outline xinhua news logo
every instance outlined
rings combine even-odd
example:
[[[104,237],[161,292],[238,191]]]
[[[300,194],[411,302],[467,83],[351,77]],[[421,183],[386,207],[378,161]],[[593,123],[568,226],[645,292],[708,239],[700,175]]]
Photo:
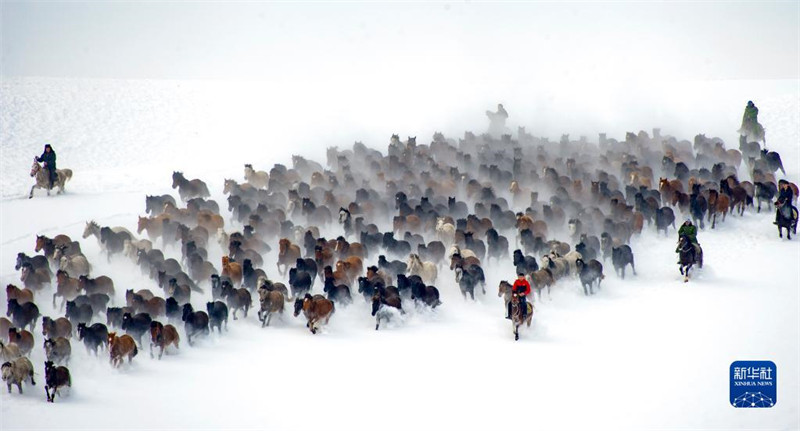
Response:
[[[770,408],[775,405],[777,392],[777,367],[772,361],[734,361],[730,367],[730,404],[736,408]]]

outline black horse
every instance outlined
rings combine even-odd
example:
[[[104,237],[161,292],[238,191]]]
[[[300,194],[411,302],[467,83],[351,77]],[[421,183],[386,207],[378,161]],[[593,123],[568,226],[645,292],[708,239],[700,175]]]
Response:
[[[798,212],[796,208],[788,204],[784,204],[777,207],[777,219],[776,223],[778,228],[780,238],[783,238],[782,229],[786,229],[787,239],[791,239],[791,235],[792,233],[796,234],[796,230],[798,218]]]
[[[684,282],[688,282],[689,278],[689,272],[693,265],[698,262],[694,245],[691,242],[687,236],[682,235],[679,240],[679,245],[678,249],[679,257],[679,268],[682,275],[684,275]]]

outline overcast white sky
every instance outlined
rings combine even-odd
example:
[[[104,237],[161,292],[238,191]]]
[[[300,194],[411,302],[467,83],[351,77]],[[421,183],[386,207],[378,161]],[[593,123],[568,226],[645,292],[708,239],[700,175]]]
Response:
[[[654,78],[701,79],[778,79],[799,78],[800,2],[703,2],[445,3],[333,3],[95,2],[2,2],[2,74],[6,76],[106,77],[111,78],[318,80],[335,83],[341,77],[362,79],[379,84],[456,80],[464,85],[479,85],[490,79],[525,82],[538,79],[603,80]]]
[[[800,2],[678,2],[376,3],[337,2],[279,3],[251,2],[0,2],[2,33],[2,73],[11,94],[18,90],[11,77],[169,79],[172,87],[187,89],[163,95],[163,102],[177,110],[206,135],[230,141],[233,130],[241,141],[267,135],[311,149],[309,142],[349,142],[359,139],[380,147],[392,133],[428,138],[436,130],[459,135],[465,130],[480,131],[488,123],[483,112],[503,102],[509,111],[509,126],[525,125],[535,134],[557,138],[563,133],[596,137],[599,131],[622,138],[625,131],[661,126],[667,132],[689,137],[701,131],[733,141],[747,100],[764,101],[780,97],[800,98]],[[141,111],[162,109],[160,104],[134,99],[120,104],[136,104]],[[94,100],[85,94],[74,103],[81,105]],[[107,100],[120,98],[108,86]],[[98,102],[91,112],[110,108]]]

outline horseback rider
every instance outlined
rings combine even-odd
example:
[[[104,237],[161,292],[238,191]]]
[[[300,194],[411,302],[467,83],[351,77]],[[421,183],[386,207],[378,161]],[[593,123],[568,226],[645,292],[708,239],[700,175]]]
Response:
[[[695,225],[694,226],[690,219],[686,219],[684,223],[681,226],[678,231],[679,241],[682,236],[687,237],[694,248],[696,260],[701,260],[702,250],[697,240],[697,229]],[[674,252],[680,253],[680,243]],[[680,261],[677,263],[680,264]]]
[[[498,135],[506,132],[506,128],[505,126],[508,115],[502,104],[497,104],[497,112],[486,111],[486,114],[490,121],[489,133],[493,135]]]
[[[520,272],[512,287],[512,294],[518,295],[519,303],[519,307],[521,307],[522,319],[523,321],[527,316],[527,297],[531,292],[531,288],[530,284],[526,279],[524,273]],[[507,308],[507,314],[506,319],[512,319],[512,301],[509,301]]]
[[[749,135],[760,136],[763,131],[763,127],[758,122],[757,117],[759,111],[752,101],[748,101],[743,114],[742,124],[738,132],[741,135]]]
[[[777,226],[780,215],[780,211],[783,206],[788,204],[790,208],[796,211],[796,208],[792,204],[794,194],[789,182],[785,180],[779,180],[779,194],[777,199],[775,203],[776,209],[776,217],[774,222]]]
[[[57,181],[56,164],[56,154],[51,145],[46,143],[42,155],[36,158],[36,161],[44,164],[44,168],[48,171],[49,189],[53,188]]]

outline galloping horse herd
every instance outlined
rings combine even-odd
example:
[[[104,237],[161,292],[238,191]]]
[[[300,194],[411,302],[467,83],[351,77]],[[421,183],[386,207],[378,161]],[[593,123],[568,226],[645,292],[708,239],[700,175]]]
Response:
[[[464,139],[449,139],[437,132],[428,146],[392,135],[386,154],[357,143],[349,150],[327,149],[327,166],[294,155],[291,168],[276,163],[267,173],[245,164],[244,182],[224,180],[227,210],[224,216],[205,183],[174,171],[172,187],[178,190],[180,201],[170,195],[145,196],[146,217],[139,217],[137,232],[87,221],[83,239],[94,236],[108,257],[137,265],[153,287],[122,292],[109,276],[95,274],[79,243],[65,235],[35,237],[35,255],[17,254],[17,267],[23,287],[7,285],[8,319],[0,318],[2,377],[9,387],[34,379],[34,368],[28,357],[35,345],[34,329],[42,322],[47,400],[52,402],[61,387],[72,385],[68,368],[74,336],[96,355],[103,350],[114,367],[133,360],[149,339],[151,356],[178,348],[182,336],[190,343],[215,331],[222,335],[230,320],[246,319],[257,298],[259,320],[264,327],[289,304],[295,317],[303,315],[309,332],[316,334],[342,307],[360,307],[375,317],[375,327],[408,311],[444,308],[437,285],[452,276],[465,301],[486,294],[484,267],[495,265],[511,276],[525,274],[539,299],[562,279],[578,278],[586,296],[594,294],[605,277],[603,264],[610,258],[618,277],[625,278],[627,265],[636,274],[631,238],[648,228],[667,235],[675,226],[676,213],[711,228],[757,203],[771,202],[777,192],[775,172],[783,169],[779,155],[743,140],[738,149],[727,149],[721,139],[696,136],[693,142],[660,135],[660,131],[628,133],[622,142],[600,135],[599,145],[563,136],[558,143],[534,137],[520,127],[517,139],[465,133]],[[36,303],[52,293],[52,306],[64,316],[42,316]],[[498,295],[518,306],[509,282],[499,281]],[[521,313],[512,312],[515,339],[523,322]]]

